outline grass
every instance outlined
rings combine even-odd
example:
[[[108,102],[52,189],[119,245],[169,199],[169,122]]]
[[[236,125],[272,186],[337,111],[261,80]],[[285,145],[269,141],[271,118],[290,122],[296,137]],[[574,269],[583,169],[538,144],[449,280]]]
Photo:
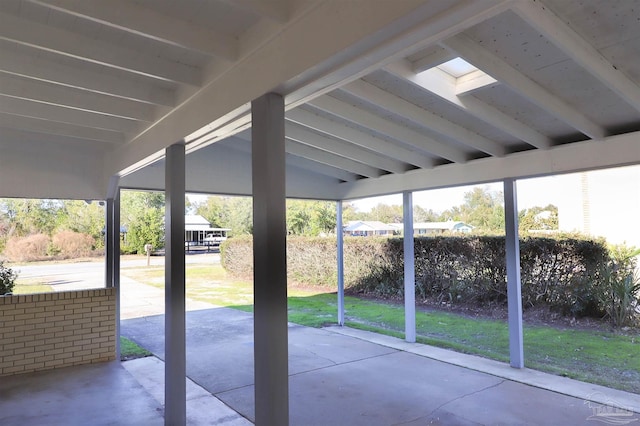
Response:
[[[602,332],[524,325],[524,349],[526,367],[640,394],[640,336]],[[507,323],[503,321],[473,318],[442,312],[417,311],[415,316],[418,342],[505,362],[509,360]],[[220,265],[187,264],[187,296],[193,299],[251,312],[253,299],[252,281],[231,280]],[[404,338],[404,308],[396,304],[345,297],[346,324],[352,327]],[[289,321],[312,327],[320,327],[337,322],[337,306],[336,295],[324,289],[313,290],[294,287],[289,289],[288,301]],[[123,268],[123,274],[139,281],[158,287],[164,287],[164,271],[162,267]]]
[[[32,278],[26,279],[18,278],[14,287],[12,293],[16,295],[20,295],[42,293],[47,293],[52,292],[52,287],[39,280],[38,278]]]
[[[134,342],[130,340],[125,337],[121,337],[120,340],[121,357],[121,361],[125,361],[138,358],[145,357],[153,355],[152,353],[141,347]]]

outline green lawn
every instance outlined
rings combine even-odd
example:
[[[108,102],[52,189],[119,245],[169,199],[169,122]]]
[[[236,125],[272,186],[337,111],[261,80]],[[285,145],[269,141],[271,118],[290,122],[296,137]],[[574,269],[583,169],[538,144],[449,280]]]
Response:
[[[136,343],[130,340],[125,337],[121,337],[120,340],[121,360],[124,361],[153,355],[152,353],[136,344]]]
[[[525,363],[527,367],[640,394],[640,334],[624,335],[606,332],[592,332],[569,329],[563,330],[548,327],[530,326],[524,325],[525,348]],[[416,315],[418,342],[485,357],[496,360],[508,362],[508,328],[504,321],[470,318],[449,313],[418,311]],[[247,311],[252,311],[252,282],[229,279],[220,265],[189,265],[187,267],[187,296],[194,299]],[[346,325],[372,331],[403,338],[404,326],[403,306],[349,297],[345,297]],[[337,322],[337,311],[336,295],[324,289],[312,290],[296,288],[290,288],[288,302],[289,318],[291,322],[313,327],[319,327]],[[162,267],[123,268],[122,273],[141,282],[160,287],[164,286],[164,271]]]
[[[52,292],[52,287],[43,283],[36,278],[27,279],[23,279],[19,277],[16,281],[16,284],[13,289],[12,293],[18,295],[32,294],[41,293],[47,293]]]

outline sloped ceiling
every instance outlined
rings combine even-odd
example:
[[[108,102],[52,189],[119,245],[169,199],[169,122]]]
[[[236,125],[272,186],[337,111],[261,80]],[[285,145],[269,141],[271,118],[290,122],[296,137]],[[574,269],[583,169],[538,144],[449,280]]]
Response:
[[[176,142],[187,143],[187,184],[190,191],[250,195],[250,100],[273,90],[285,96],[288,196],[301,198],[346,199],[381,194],[639,163],[640,87],[640,1],[493,1],[361,0],[345,1],[277,0],[181,0],[3,0],[0,11],[0,196],[83,198],[105,198],[119,184],[126,187],[163,189],[163,149]]]

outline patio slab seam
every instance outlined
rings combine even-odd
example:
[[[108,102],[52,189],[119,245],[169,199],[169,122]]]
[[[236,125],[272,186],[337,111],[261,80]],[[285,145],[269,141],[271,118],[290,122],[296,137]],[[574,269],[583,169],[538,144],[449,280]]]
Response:
[[[546,373],[529,369],[516,369],[507,364],[473,355],[461,353],[418,343],[409,343],[398,338],[337,325],[322,328],[328,331],[352,337],[453,365],[488,374],[523,384],[547,390],[583,400],[585,404],[594,403],[640,414],[640,397],[636,394]]]

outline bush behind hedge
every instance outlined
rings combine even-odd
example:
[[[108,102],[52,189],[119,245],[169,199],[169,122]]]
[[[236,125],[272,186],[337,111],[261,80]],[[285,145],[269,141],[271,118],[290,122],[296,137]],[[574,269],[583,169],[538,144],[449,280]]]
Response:
[[[605,314],[602,295],[607,291],[600,275],[604,265],[611,260],[604,241],[578,238],[548,238],[530,237],[520,240],[522,295],[524,307],[546,305],[565,314],[600,316]],[[488,303],[506,303],[507,296],[506,281],[505,241],[503,236],[437,236],[415,238],[416,295],[419,301],[429,298],[447,302]],[[382,297],[399,297],[403,296],[404,280],[403,242],[401,238],[360,238],[345,238],[344,251],[344,270],[345,288],[350,292]],[[336,238],[318,238],[294,237],[287,240],[288,277],[290,281],[332,288],[336,288]],[[246,237],[230,239],[222,245],[222,263],[226,270],[237,277],[252,278],[252,239]]]

